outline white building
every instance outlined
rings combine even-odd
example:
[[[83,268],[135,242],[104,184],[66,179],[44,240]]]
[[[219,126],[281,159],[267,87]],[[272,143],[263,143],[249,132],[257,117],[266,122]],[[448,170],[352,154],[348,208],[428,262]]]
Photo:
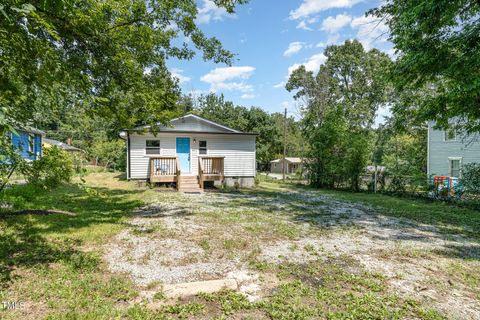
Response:
[[[158,125],[156,134],[151,133],[151,128],[147,126],[122,131],[120,136],[127,141],[127,179],[148,180],[152,182],[175,182],[179,190],[189,192],[196,192],[202,190],[205,181],[221,181],[230,186],[237,184],[243,187],[253,186],[256,172],[256,151],[255,140],[256,134],[242,132],[191,114],[170,121],[170,126]]]

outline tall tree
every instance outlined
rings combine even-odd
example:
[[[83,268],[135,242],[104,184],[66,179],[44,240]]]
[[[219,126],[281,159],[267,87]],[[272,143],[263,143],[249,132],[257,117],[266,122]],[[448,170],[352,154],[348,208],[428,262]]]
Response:
[[[378,107],[386,102],[387,84],[384,77],[384,71],[391,62],[388,56],[375,49],[366,52],[359,41],[346,41],[343,45],[327,47],[324,54],[327,58],[325,64],[321,66],[317,74],[308,71],[302,66],[292,73],[286,86],[288,91],[296,91],[294,98],[304,102],[303,115],[304,134],[310,144],[311,172],[312,183],[321,186],[325,185],[333,186],[336,176],[348,177],[353,189],[359,189],[359,176],[363,171],[368,160],[369,150],[371,143],[371,130]]]
[[[476,0],[424,0],[420,1],[388,0],[380,7],[369,12],[384,20],[390,28],[390,40],[394,43],[398,57],[393,69],[393,81],[399,91],[408,91],[412,94],[419,93],[419,98],[413,106],[417,109],[414,115],[421,120],[434,120],[438,126],[445,129],[453,118],[457,119],[463,130],[470,132],[480,132],[480,2]],[[395,107],[395,112],[407,114],[410,110],[401,104]]]
[[[198,11],[196,0],[173,1],[147,0],[107,0],[103,1],[89,0],[4,0],[0,6],[0,124],[0,131],[4,131],[12,126],[32,122],[34,115],[50,111],[67,102],[74,113],[76,108],[83,108],[89,113],[115,119],[117,127],[128,127],[143,122],[153,123],[167,120],[177,111],[175,104],[179,96],[179,87],[166,68],[165,62],[169,57],[191,59],[197,50],[203,52],[203,59],[230,64],[235,56],[223,48],[218,38],[207,38],[195,23]],[[232,13],[236,4],[244,3],[248,0],[214,0],[216,4]],[[190,39],[193,47],[186,40],[181,43],[180,39]]]

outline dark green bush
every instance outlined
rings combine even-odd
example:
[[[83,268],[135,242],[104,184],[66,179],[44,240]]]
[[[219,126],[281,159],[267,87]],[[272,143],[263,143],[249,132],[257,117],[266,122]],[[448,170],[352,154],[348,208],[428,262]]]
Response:
[[[73,164],[71,156],[65,151],[55,146],[44,150],[44,154],[40,159],[27,164],[22,169],[24,175],[29,183],[40,186],[44,188],[52,188],[59,185],[61,183],[70,181],[73,174]]]
[[[476,192],[476,193],[480,192],[480,163],[470,163],[465,165],[462,171],[462,176],[463,184],[466,190],[467,191],[472,192]]]

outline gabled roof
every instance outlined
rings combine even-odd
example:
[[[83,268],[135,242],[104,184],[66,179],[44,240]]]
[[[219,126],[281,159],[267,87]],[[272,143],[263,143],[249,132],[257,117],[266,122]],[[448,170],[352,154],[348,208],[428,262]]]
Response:
[[[68,151],[83,151],[83,150],[76,147],[70,145],[66,143],[65,143],[56,140],[45,138],[43,140],[44,143],[48,143],[48,144],[57,146],[62,149]]]
[[[199,116],[192,114],[187,114],[187,115],[177,118],[171,120],[172,123],[183,120],[189,118],[193,118],[198,120],[220,128],[233,133],[241,133],[241,131],[236,130],[220,124],[209,120]]]
[[[24,127],[17,128],[18,130],[26,132],[40,135],[45,136],[45,132],[36,128],[28,126],[24,126]]]
[[[220,134],[237,134],[250,135],[253,133],[246,133],[226,126],[204,118],[193,114],[188,114],[181,117],[175,118],[170,121],[170,127],[157,122],[159,132],[186,133],[197,133]],[[147,125],[134,128],[135,129],[125,130],[126,131],[142,131],[147,130],[152,127]]]

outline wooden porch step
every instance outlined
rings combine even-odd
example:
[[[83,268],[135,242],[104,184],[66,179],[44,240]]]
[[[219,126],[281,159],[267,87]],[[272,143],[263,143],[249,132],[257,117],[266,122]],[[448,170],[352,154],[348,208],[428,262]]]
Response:
[[[193,193],[199,193],[203,192],[202,188],[200,188],[198,177],[199,176],[180,176],[178,192]]]

